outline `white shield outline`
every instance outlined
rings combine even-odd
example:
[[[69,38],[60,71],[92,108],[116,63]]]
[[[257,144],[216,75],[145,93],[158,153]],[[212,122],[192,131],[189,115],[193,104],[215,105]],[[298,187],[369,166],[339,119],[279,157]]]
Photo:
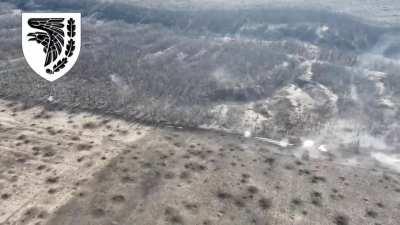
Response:
[[[22,13],[22,47],[24,56],[27,62],[32,69],[32,70],[45,79],[51,82],[56,80],[63,76],[70,71],[78,59],[80,53],[81,47],[81,13]],[[42,30],[36,29],[28,25],[28,20],[32,18],[64,18],[64,27],[63,29],[65,34],[64,41],[64,45],[60,55],[59,55],[55,61],[46,67],[44,65],[46,54],[43,50],[43,46],[35,41],[29,41],[29,33],[39,32],[43,32]],[[65,52],[67,44],[70,38],[67,35],[67,21],[71,18],[75,19],[76,31],[76,35],[72,38],[75,43],[75,49],[72,56],[66,57]],[[59,71],[49,74],[45,69],[53,68],[53,66],[63,58],[68,58],[68,62],[64,65],[66,66]]]

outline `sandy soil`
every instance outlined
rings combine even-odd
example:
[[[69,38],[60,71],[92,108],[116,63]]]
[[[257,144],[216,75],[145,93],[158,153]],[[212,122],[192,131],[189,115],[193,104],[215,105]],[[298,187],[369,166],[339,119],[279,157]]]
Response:
[[[24,109],[19,105],[1,101],[0,106],[0,196],[0,224],[59,225],[109,225],[113,224],[158,225],[164,224],[219,225],[251,224],[262,225],[302,225],[317,224],[396,225],[400,219],[400,175],[389,170],[374,168],[368,169],[343,165],[327,160],[310,160],[306,158],[295,158],[285,149],[273,146],[260,141],[227,134],[203,131],[151,128],[87,114],[71,115],[61,112],[48,112],[38,108]]]
[[[0,223],[19,224],[35,224],[34,215],[25,212],[28,208],[34,213],[38,213],[44,216],[50,214],[60,206],[68,202],[79,185],[92,178],[94,174],[104,168],[111,159],[119,155],[135,141],[143,136],[148,132],[149,128],[116,120],[111,120],[90,115],[84,114],[68,115],[61,112],[47,112],[42,108],[23,109],[23,106],[8,102],[0,101],[0,191],[1,195],[0,206]]]

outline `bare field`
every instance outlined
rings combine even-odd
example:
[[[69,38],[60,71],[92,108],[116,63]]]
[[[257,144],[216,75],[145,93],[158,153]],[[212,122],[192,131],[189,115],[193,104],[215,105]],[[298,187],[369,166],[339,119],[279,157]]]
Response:
[[[25,109],[20,105],[2,101],[0,111],[1,148],[0,166],[0,224],[54,225],[99,224],[219,224],[335,224],[339,225],[348,224],[395,224],[399,219],[400,176],[387,170],[362,168],[342,165],[334,161],[301,159],[291,156],[289,150],[272,146],[262,142],[233,135],[212,132],[150,128],[87,114],[68,115],[62,112],[49,112],[39,108]]]
[[[115,157],[129,147],[131,143],[140,138],[147,132],[148,128],[113,120],[82,114],[70,116],[60,112],[49,113],[39,107],[28,109],[22,109],[20,105],[2,101],[0,109],[0,147],[1,151],[0,162],[0,190],[1,194],[0,207],[0,223],[13,223],[17,218],[21,218],[17,224],[35,224],[26,212],[26,208],[35,207],[34,212],[49,214],[69,200],[79,185],[92,178],[93,174],[106,166],[109,160]]]

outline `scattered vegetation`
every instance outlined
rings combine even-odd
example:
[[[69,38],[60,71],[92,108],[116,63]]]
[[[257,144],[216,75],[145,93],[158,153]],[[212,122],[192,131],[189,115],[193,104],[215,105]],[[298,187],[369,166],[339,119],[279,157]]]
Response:
[[[350,221],[348,217],[348,216],[341,214],[337,214],[339,215],[336,215],[334,219],[334,223],[337,225],[349,225],[349,221]]]

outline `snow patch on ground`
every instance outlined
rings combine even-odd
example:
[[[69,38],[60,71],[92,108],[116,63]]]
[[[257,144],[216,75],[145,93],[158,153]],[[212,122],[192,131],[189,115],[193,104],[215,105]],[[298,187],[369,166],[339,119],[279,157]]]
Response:
[[[307,81],[311,81],[313,77],[313,75],[314,75],[312,71],[313,65],[316,61],[314,60],[307,60],[305,61],[300,65],[305,68],[305,72],[301,77],[300,75],[300,79],[307,80]]]
[[[292,84],[283,89],[283,91],[285,94],[287,99],[289,99],[293,107],[295,107],[297,112],[299,113],[303,113],[304,111],[305,106],[311,106],[315,103],[314,102],[313,98],[301,89],[296,86]]]
[[[353,101],[358,101],[359,99],[358,90],[357,92],[357,87],[353,84],[352,83],[350,90],[350,96]]]
[[[238,81],[233,75],[233,74],[229,72],[226,68],[220,67],[219,67],[211,73],[211,77],[213,77],[217,83],[223,87],[228,88],[228,87],[232,88],[237,87],[239,82]]]
[[[381,105],[382,106],[388,107],[389,108],[393,108],[395,107],[395,103],[387,96],[382,98],[381,98],[379,102]]]
[[[319,87],[328,98],[330,102],[336,105],[336,104],[338,100],[338,96],[332,91],[325,86],[321,84],[318,84],[318,89]]]
[[[377,94],[380,96],[384,95],[385,89],[385,85],[383,81],[386,75],[386,73],[374,71],[369,71],[370,73],[368,77],[368,79],[375,82],[376,88],[378,92]]]
[[[254,110],[254,103],[248,104],[239,104],[232,103],[228,104],[222,104],[214,106],[210,111],[210,112],[214,117],[208,124],[204,124],[199,127],[206,129],[223,130],[229,132],[235,133],[242,134],[246,137],[251,137],[256,131],[261,129],[262,125],[266,123],[269,119]],[[231,129],[226,129],[227,126]]]
[[[323,25],[321,26],[316,29],[316,33],[319,38],[324,38],[324,35],[327,34],[325,33],[329,31],[329,27],[327,25]]]

